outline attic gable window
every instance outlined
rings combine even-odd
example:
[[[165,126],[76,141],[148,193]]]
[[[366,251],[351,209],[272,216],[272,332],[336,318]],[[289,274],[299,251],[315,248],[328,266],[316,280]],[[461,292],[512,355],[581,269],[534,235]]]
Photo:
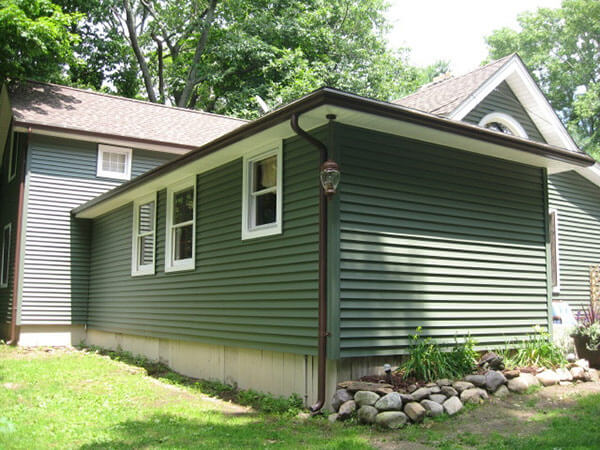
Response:
[[[9,272],[9,268],[11,236],[11,223],[7,223],[3,228],[2,233],[2,244],[0,258],[0,288],[5,288],[8,286]]]
[[[193,270],[195,267],[195,240],[196,196],[195,176],[188,179],[167,188],[167,212],[165,258],[165,271],[170,272],[182,270]]]
[[[131,176],[131,162],[132,150],[128,148],[99,144],[98,147],[97,170],[97,177],[108,178],[123,180],[130,180]]]
[[[147,275],[155,274],[155,262],[156,198],[156,194],[154,193],[149,196],[147,196],[134,202],[133,238],[132,247],[132,276]]]
[[[493,112],[483,117],[479,123],[479,126],[495,131],[510,135],[525,138],[529,138],[526,132],[519,122],[509,115],[504,113],[497,112]]]
[[[242,239],[249,239],[282,233],[282,151],[281,144],[265,148],[244,156],[243,167],[243,193],[242,216]]]

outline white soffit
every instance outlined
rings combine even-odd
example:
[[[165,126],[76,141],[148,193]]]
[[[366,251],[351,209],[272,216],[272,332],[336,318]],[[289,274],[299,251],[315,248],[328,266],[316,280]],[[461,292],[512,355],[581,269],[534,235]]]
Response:
[[[328,123],[327,114],[336,114],[336,122],[390,134],[488,156],[517,162],[533,166],[547,168],[549,173],[555,173],[573,169],[577,167],[568,163],[519,150],[510,147],[510,142],[505,146],[457,134],[378,115],[330,105],[323,105],[300,115],[300,126],[307,131]],[[81,218],[94,218],[131,202],[140,197],[165,188],[183,178],[204,172],[239,158],[246,152],[270,142],[274,142],[296,136],[290,126],[289,121],[285,121],[188,163],[161,176],[151,178],[146,182],[125,191],[121,194],[101,202],[77,214]],[[483,133],[494,133],[472,125],[467,125]]]
[[[577,152],[578,148],[554,111],[518,56],[513,54],[513,57],[485,82],[448,117],[454,120],[461,120],[482,101],[503,81],[507,82],[541,133],[549,144]]]

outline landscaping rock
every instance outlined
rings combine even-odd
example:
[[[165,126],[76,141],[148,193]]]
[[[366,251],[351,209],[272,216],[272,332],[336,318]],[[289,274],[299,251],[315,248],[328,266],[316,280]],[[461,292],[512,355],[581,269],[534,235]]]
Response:
[[[484,379],[484,387],[490,392],[495,392],[499,386],[504,385],[507,381],[506,377],[500,372],[491,370],[486,373]]]
[[[561,386],[566,386],[573,385],[573,382],[571,381],[560,381],[559,384]]]
[[[505,370],[502,372],[507,379],[510,379],[514,378],[519,377],[521,372],[517,369],[513,369],[511,370]]]
[[[570,372],[574,380],[584,380],[585,378],[585,370],[579,366],[575,366],[570,369]]]
[[[339,414],[335,413],[328,416],[328,421],[331,423],[333,423],[337,421],[339,417]]]
[[[458,392],[453,387],[449,386],[443,386],[441,389],[441,393],[447,396],[447,397],[458,396]]]
[[[418,389],[418,386],[416,384],[412,384],[407,387],[408,394],[409,393],[411,393]]]
[[[539,385],[539,382],[536,377],[528,373],[522,373],[519,377],[508,380],[508,389],[513,392],[524,393],[528,388],[532,386]]]
[[[484,400],[488,399],[488,394],[484,389],[478,388],[472,388],[463,391],[460,395],[460,400],[464,403],[471,403],[476,404],[480,403]]]
[[[349,400],[341,405],[338,412],[338,416],[339,420],[345,420],[351,417],[351,416],[356,410],[356,402],[353,400]]]
[[[572,381],[573,377],[568,369],[564,368],[557,368],[556,372],[559,378],[559,381]]]
[[[348,401],[353,399],[352,395],[348,390],[344,389],[338,389],[335,393],[332,400],[331,405],[332,406],[333,410],[337,412],[342,404]]]
[[[391,388],[381,388],[375,391],[379,396],[383,396],[393,392],[395,391]]]
[[[415,391],[411,394],[416,402],[418,402],[428,397],[431,393],[431,389],[426,387],[422,388],[420,388]]]
[[[536,377],[540,382],[543,386],[550,386],[555,384],[559,384],[560,378],[557,373],[551,370],[546,370],[536,375]]]
[[[600,375],[598,371],[598,370],[591,368],[588,372],[590,376],[591,381],[598,382],[600,381]]]
[[[475,387],[480,387],[484,386],[485,382],[485,378],[484,375],[468,375],[464,377],[464,381],[466,381],[472,383]]]
[[[441,388],[438,386],[436,385],[430,388],[429,387],[431,394],[440,394],[441,392]]]
[[[345,389],[352,393],[360,391],[370,391],[375,392],[380,389],[384,388],[388,388],[392,389],[393,387],[392,385],[383,383],[375,383],[355,381],[347,381],[338,383],[338,389]]]
[[[588,382],[591,381],[591,376],[588,370],[584,373],[584,377],[583,381],[584,381]]]
[[[357,403],[358,407],[367,406],[372,406],[378,401],[380,397],[377,393],[369,391],[358,391],[354,396],[354,401]]]
[[[390,429],[397,429],[403,426],[408,422],[408,418],[403,412],[397,411],[389,411],[377,414],[375,421],[377,425],[383,428]]]
[[[453,415],[460,411],[463,407],[462,403],[458,397],[454,396],[446,400],[443,404],[444,411],[449,415]]]
[[[425,384],[425,387],[430,388],[435,387],[433,386],[437,386],[438,385],[434,382],[430,382]]]
[[[501,384],[493,394],[495,397],[502,398],[509,394],[509,391],[505,384]]]
[[[436,381],[436,384],[441,387],[447,386],[451,386],[452,385],[452,381],[448,379],[441,379]]]
[[[431,394],[429,398],[430,400],[442,405],[447,398],[447,396],[442,394]]]
[[[400,394],[394,392],[380,398],[375,404],[376,408],[381,411],[401,411],[403,403]]]
[[[367,405],[360,407],[357,414],[358,419],[360,423],[367,424],[371,424],[375,423],[377,416],[379,412],[375,407]]]
[[[488,352],[482,356],[478,364],[479,367],[488,368],[494,370],[503,370],[505,367],[502,358],[498,355],[492,352]]]
[[[569,353],[566,357],[567,362],[572,363],[574,363],[576,360],[576,355],[573,353]]]
[[[415,401],[414,396],[413,398],[412,394],[407,394],[401,393],[399,394],[400,396],[403,404],[404,404]]]
[[[420,402],[421,406],[427,411],[427,415],[431,416],[432,417],[437,417],[443,414],[444,410],[443,406],[439,403],[435,401],[425,399]]]
[[[585,359],[578,359],[574,364],[578,367],[580,367],[586,370],[589,369],[589,362]]]
[[[452,386],[459,394],[463,392],[465,390],[470,389],[475,387],[472,383],[464,381],[457,381],[452,384]]]
[[[414,422],[421,422],[426,415],[427,411],[420,403],[415,402],[411,402],[406,405],[404,409],[404,413]]]

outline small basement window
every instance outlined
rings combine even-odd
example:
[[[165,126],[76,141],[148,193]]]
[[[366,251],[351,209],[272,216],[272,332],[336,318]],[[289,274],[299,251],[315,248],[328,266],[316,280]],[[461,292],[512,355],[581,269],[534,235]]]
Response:
[[[5,288],[8,286],[10,259],[11,233],[11,223],[7,223],[3,228],[2,233],[2,245],[0,259],[0,288]]]
[[[191,270],[195,268],[195,220],[196,200],[195,177],[189,179],[172,186],[167,189],[167,210],[165,271],[168,272],[182,270]]]
[[[132,276],[155,274],[155,252],[156,208],[156,194],[154,193],[149,196],[145,197],[134,202],[133,240],[132,245]]]
[[[243,180],[243,196],[242,239],[248,239],[282,233],[282,148],[279,144],[277,147],[263,150],[244,157]]]
[[[129,180],[131,177],[131,160],[132,150],[128,148],[99,144],[98,146],[97,169],[97,177],[110,178],[124,180]]]

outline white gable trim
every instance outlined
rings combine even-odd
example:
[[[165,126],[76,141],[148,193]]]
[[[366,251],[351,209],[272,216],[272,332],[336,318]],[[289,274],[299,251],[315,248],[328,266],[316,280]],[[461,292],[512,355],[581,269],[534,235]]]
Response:
[[[503,81],[507,82],[543,136],[549,144],[571,150],[578,150],[577,146],[533,79],[519,57],[515,54],[495,73],[487,80],[471,95],[456,108],[448,117],[454,120],[461,120],[480,103]]]

